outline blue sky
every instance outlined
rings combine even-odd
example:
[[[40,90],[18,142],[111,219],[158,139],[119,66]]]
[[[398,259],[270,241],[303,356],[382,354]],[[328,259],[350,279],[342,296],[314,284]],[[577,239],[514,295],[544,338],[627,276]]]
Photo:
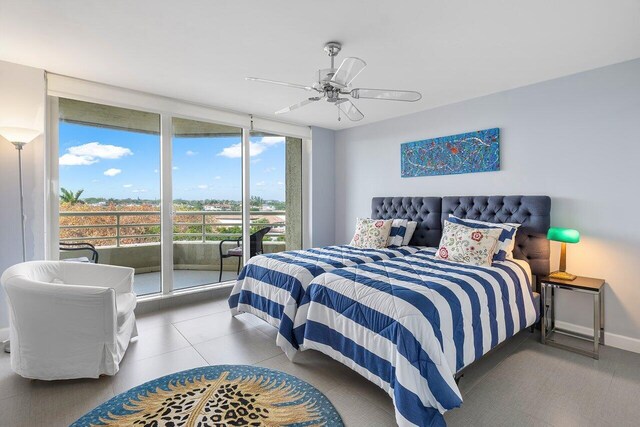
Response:
[[[60,186],[73,191],[84,189],[83,197],[128,198],[157,199],[160,195],[160,153],[159,136],[60,122],[59,130]],[[219,138],[173,138],[173,189],[174,199],[200,200],[205,199],[241,200],[241,178],[240,137],[223,137]],[[283,137],[253,137],[251,145],[251,194],[265,199],[285,200],[285,146]]]

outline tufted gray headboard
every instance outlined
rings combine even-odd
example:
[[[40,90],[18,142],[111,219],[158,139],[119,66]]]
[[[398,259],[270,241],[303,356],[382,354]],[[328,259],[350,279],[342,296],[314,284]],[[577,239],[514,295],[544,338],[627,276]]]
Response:
[[[372,200],[372,219],[406,219],[417,222],[418,224],[410,243],[411,245],[437,247],[441,238],[442,230],[442,197],[374,197]]]
[[[546,234],[550,226],[551,199],[547,196],[515,196],[466,196],[432,197],[376,197],[372,199],[372,218],[379,219],[401,218],[417,221],[418,225],[410,243],[412,245],[437,247],[441,237],[443,222],[451,214],[461,218],[476,219],[484,221],[499,223],[509,222],[522,224],[517,233],[513,257],[528,261],[535,276],[541,276],[549,273],[550,246]]]

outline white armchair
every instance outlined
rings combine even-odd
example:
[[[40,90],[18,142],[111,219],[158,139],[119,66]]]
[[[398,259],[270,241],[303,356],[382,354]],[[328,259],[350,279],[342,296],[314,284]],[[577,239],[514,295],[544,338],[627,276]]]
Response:
[[[133,269],[106,265],[52,261],[33,261],[15,265],[6,270],[0,280],[7,293],[10,316],[11,364],[13,371],[26,378],[49,380],[79,378],[96,378],[102,374],[113,375],[118,372],[120,363],[131,338],[138,336],[135,316],[136,296],[133,292]]]

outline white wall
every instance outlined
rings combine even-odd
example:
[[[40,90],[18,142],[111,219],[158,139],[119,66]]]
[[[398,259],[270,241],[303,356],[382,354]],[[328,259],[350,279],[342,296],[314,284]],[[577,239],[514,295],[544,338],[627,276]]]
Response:
[[[327,129],[312,126],[311,187],[311,247],[316,247],[332,245],[335,241],[334,192],[335,182],[334,177],[335,133]]]
[[[552,196],[552,225],[576,228],[581,232],[582,241],[568,248],[568,270],[581,275],[606,278],[606,340],[610,344],[640,351],[640,277],[636,270],[640,254],[640,228],[635,225],[640,207],[640,59],[628,62],[377,123],[336,132],[335,155],[335,222],[337,243],[347,243],[352,235],[356,216],[369,216],[371,197],[376,196],[419,196],[541,194]],[[454,134],[499,126],[501,133],[501,172],[412,178],[400,178],[400,143]],[[558,302],[558,318],[572,324],[590,326],[593,309],[588,298],[569,299],[563,294]],[[558,245],[552,244],[552,267],[557,269]],[[361,101],[358,107],[366,113],[367,101]]]
[[[0,126],[13,126],[37,129],[44,131],[45,121],[45,79],[43,70],[32,68],[0,61]],[[17,152],[12,144],[0,137],[0,273],[11,265],[21,261],[21,247]],[[41,136],[23,149],[24,192],[25,198],[25,214],[27,218],[26,235],[27,259],[36,259],[44,257],[44,136]],[[0,330],[8,326],[8,317],[4,292],[0,290]]]

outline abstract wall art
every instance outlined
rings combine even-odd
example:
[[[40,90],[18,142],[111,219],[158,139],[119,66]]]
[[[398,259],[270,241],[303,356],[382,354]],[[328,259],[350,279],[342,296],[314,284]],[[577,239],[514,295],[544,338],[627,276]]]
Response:
[[[499,127],[472,132],[405,143],[401,144],[401,177],[414,177],[496,171],[500,169],[500,154]]]

